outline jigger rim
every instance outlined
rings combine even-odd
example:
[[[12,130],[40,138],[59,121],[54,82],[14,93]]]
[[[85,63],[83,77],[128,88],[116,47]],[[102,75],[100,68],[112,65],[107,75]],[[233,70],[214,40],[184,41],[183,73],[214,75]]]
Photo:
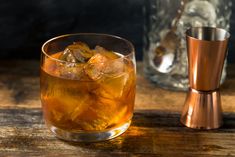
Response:
[[[187,37],[191,38],[195,40],[201,41],[216,42],[221,42],[229,39],[231,35],[230,34],[228,31],[222,28],[214,27],[210,27],[205,26],[201,27],[191,27],[188,29],[187,29],[185,33]],[[218,33],[218,35],[224,34],[222,38],[220,35],[220,39],[200,39],[192,35],[192,30],[196,30],[207,31],[207,32],[209,31]],[[200,32],[203,34],[206,32]]]

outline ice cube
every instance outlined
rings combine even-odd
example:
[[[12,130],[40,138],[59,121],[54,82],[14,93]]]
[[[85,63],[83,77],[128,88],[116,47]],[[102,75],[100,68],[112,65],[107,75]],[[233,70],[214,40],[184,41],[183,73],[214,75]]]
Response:
[[[86,63],[93,55],[93,51],[88,47],[88,45],[82,42],[74,42],[74,43],[68,46],[61,55],[60,58],[62,60],[70,62],[82,63]]]
[[[51,110],[51,117],[53,120],[53,121],[58,123],[59,122],[63,121],[65,118],[64,119],[64,114],[61,112],[56,111],[58,110]]]
[[[98,97],[106,98],[111,99],[116,99],[116,100],[120,99],[123,95],[126,84],[129,78],[129,74],[127,73],[123,73],[117,77],[105,77],[102,81],[98,82],[100,83],[100,87],[93,91]]]
[[[91,100],[90,95],[86,94],[84,94],[82,98],[81,96],[79,100],[79,103],[76,104],[76,106],[72,112],[71,112],[70,116],[72,121],[73,121],[82,114],[91,103],[90,98]]]
[[[97,45],[94,50],[96,53],[99,53],[111,60],[119,58],[119,56],[114,53],[116,52],[110,51],[102,47]]]
[[[91,123],[94,128],[101,130],[105,129],[114,125],[120,123],[121,119],[126,115],[127,111],[127,105],[125,105],[119,101],[117,100],[108,99],[100,97],[98,97],[96,101],[96,105],[93,105],[91,109],[94,113],[95,112],[97,117],[93,121],[93,123]]]
[[[86,62],[93,56],[93,52],[88,46],[88,45],[82,42],[74,42],[74,44],[73,45],[69,45],[68,48],[72,52],[74,56],[77,60],[79,62],[85,63]]]
[[[85,70],[86,74],[93,80],[97,80],[100,79],[103,74],[104,68],[105,68],[105,64],[108,60],[109,59],[105,56],[99,53],[96,54],[90,58],[90,61],[89,59],[87,66],[86,64]]]
[[[61,60],[65,61],[67,62],[58,63],[59,75],[60,76],[65,78],[74,79],[83,79],[87,76],[84,71],[85,62],[86,62],[92,57],[93,53],[90,49],[85,43],[81,42],[74,42],[74,43],[66,47],[66,48],[61,54],[58,58]]]
[[[120,59],[116,59],[108,62],[107,61],[104,67],[104,69],[103,73],[107,76],[112,77],[116,77],[120,75],[124,72],[125,72],[126,69],[124,68],[126,68],[124,59],[122,58],[118,58]]]
[[[108,124],[105,122],[99,119],[95,119],[91,121],[78,121],[78,122],[82,129],[89,131],[95,131],[104,130],[107,126]]]
[[[45,102],[46,102],[45,107],[46,105],[45,113],[49,113],[48,114],[52,121],[59,125],[64,125],[64,126],[68,125],[68,121],[73,121],[78,117],[85,111],[87,110],[92,101],[91,102],[90,94],[89,96],[86,92],[82,91],[77,91],[77,93],[72,93],[75,95],[70,95],[66,94],[62,95],[58,98],[59,94],[57,97],[48,98]]]
[[[60,76],[72,79],[76,79],[85,78],[85,76],[93,80],[97,80],[100,79],[103,74],[103,73],[111,75],[119,75],[119,73],[123,71],[123,65],[120,56],[116,54],[112,51],[107,50],[104,48],[100,46],[96,46],[94,50],[92,50],[84,43],[80,42],[76,42],[73,44],[68,46],[64,51],[58,58],[67,62],[62,63],[61,62],[59,67],[60,71]],[[87,63],[86,67],[85,63]]]
[[[82,112],[81,112],[73,117],[73,121],[79,125],[82,129],[87,130],[101,130],[108,126],[107,119],[98,114],[98,112],[103,112],[102,106],[98,105],[98,102],[96,102],[96,98],[94,96],[89,102],[91,103],[88,107],[87,109]]]
[[[89,59],[88,63],[91,64],[100,63],[104,63],[108,61],[108,58],[102,54],[98,53],[96,54]]]
[[[66,63],[59,63],[58,70],[59,68],[59,76],[64,78],[71,79],[75,79],[80,80],[85,79],[86,74],[85,74],[84,70],[85,64],[83,63],[70,63],[64,62]]]
[[[118,114],[119,112],[122,114],[124,113],[119,111],[117,107],[120,106],[118,101],[116,101],[109,99],[103,98],[99,98],[94,96],[93,100],[93,104],[89,106],[89,107],[86,111],[81,114],[75,119],[76,123],[80,125],[82,129],[91,131],[98,130],[103,130],[105,129],[111,124],[118,121],[122,116]]]
[[[45,106],[45,113],[46,117],[48,115],[51,121],[59,125],[63,125],[64,123],[68,121],[69,115],[71,111],[75,106],[72,106],[77,103],[70,104],[70,103],[67,98],[66,95],[63,99],[53,98],[55,97],[47,98],[46,99],[44,104]]]
[[[77,62],[75,57],[71,51],[70,49],[66,48],[59,57],[59,59],[65,61],[74,63]]]
[[[110,51],[103,48],[104,47],[96,46],[95,49],[96,52],[101,54],[107,58],[109,59],[107,60],[109,61],[105,62],[104,72],[103,70],[104,74],[112,75],[113,76],[117,76],[124,71],[125,67],[125,63],[124,58],[120,58],[122,57],[113,51]]]

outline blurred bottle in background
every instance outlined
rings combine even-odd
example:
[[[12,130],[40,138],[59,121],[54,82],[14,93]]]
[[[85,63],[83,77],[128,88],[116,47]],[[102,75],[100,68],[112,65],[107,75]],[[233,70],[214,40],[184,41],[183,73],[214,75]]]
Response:
[[[146,0],[144,12],[145,14],[145,21],[144,56],[144,70],[147,77],[152,81],[161,87],[168,89],[175,90],[184,91],[188,89],[188,67],[185,36],[185,31],[190,27],[199,27],[203,26],[225,28],[223,29],[229,30],[231,13],[232,0],[162,0]],[[226,75],[226,60],[225,62],[221,82],[224,82]]]

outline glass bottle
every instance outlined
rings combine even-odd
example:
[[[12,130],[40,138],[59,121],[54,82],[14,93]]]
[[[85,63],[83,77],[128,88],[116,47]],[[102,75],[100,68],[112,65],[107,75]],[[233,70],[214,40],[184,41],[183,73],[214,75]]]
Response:
[[[144,56],[144,67],[145,75],[152,81],[162,87],[168,89],[184,91],[188,89],[188,66],[186,50],[185,35],[185,31],[190,27],[198,27],[203,26],[225,28],[223,29],[229,30],[229,25],[231,13],[232,0],[163,0],[146,0],[145,5],[145,21]],[[221,82],[225,81],[226,75],[226,60],[225,62]]]

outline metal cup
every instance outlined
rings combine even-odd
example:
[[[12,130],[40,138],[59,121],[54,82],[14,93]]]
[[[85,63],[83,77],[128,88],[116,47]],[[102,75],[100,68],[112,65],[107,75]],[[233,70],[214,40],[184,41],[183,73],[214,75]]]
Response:
[[[181,122],[188,127],[193,128],[212,129],[220,127],[222,124],[222,114],[220,94],[219,88],[220,86],[220,81],[225,58],[227,52],[228,42],[230,35],[226,30],[218,28],[206,27],[193,27],[186,31],[187,51],[188,55],[189,71],[189,80],[190,86],[182,113],[181,118]]]

